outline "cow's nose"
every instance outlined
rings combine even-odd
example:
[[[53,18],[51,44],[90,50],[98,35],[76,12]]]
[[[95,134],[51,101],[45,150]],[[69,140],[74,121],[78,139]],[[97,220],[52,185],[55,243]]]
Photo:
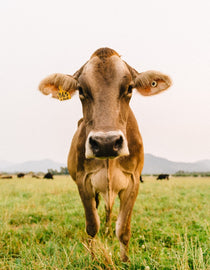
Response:
[[[118,132],[92,132],[88,137],[86,145],[86,157],[89,158],[93,157],[102,158],[113,158],[118,156],[127,155],[129,154],[127,143],[122,133],[123,132],[116,131]]]
[[[118,151],[122,148],[123,140],[122,136],[120,135],[113,135],[105,137],[100,137],[96,135],[97,136],[93,136],[89,137],[89,142],[94,155],[98,157],[114,157],[118,155]]]

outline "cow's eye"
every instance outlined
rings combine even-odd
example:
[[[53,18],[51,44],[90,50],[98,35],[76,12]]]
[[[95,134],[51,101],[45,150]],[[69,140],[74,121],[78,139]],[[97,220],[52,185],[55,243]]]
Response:
[[[156,81],[152,81],[151,85],[152,87],[156,87],[157,86],[157,82]]]
[[[127,92],[129,94],[131,94],[133,90],[133,86],[131,85],[129,85]]]
[[[127,96],[129,98],[131,98],[133,90],[133,85],[129,85],[127,89],[126,97]]]
[[[84,98],[84,93],[82,87],[78,87],[79,93],[80,98]]]

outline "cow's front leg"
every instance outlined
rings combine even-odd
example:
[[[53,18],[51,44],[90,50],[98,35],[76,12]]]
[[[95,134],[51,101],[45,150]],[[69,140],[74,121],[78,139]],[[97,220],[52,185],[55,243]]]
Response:
[[[86,220],[86,231],[89,236],[94,237],[97,233],[99,230],[100,225],[100,221],[97,210],[96,206],[95,194],[92,190],[91,186],[84,184],[84,182],[80,184],[77,184],[78,186],[79,193],[84,207]]]
[[[139,182],[136,176],[135,182],[134,179],[131,175],[132,181],[130,181],[130,184],[127,189],[123,190],[119,193],[120,203],[120,210],[116,225],[116,234],[120,242],[120,253],[122,261],[128,261],[128,253],[129,241],[131,236],[131,232],[130,225],[132,212],[133,208],[138,192]]]

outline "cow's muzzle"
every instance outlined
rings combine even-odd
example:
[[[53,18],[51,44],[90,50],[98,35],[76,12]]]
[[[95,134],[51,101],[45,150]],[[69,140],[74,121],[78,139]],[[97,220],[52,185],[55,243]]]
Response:
[[[129,152],[126,138],[125,137],[121,131],[97,132],[91,131],[88,136],[86,141],[86,145],[85,154],[86,158],[114,158],[116,157],[129,155]]]

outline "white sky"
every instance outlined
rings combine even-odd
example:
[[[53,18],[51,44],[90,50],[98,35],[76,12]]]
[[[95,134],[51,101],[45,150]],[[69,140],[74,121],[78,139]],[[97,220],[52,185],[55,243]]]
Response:
[[[77,121],[82,114],[80,102],[78,96],[74,96],[70,101],[61,102],[42,95],[37,89],[40,80],[50,74],[55,72],[72,74],[84,64],[96,49],[107,46],[116,50],[126,62],[139,71],[158,70],[171,76],[174,86],[169,90],[159,95],[152,97],[143,97],[138,94],[134,94],[131,104],[137,119],[143,137],[145,152],[150,153],[176,161],[194,161],[202,159],[210,159],[210,17],[210,0],[178,0],[174,1],[162,0],[132,0],[128,1],[118,0],[98,0],[78,1],[62,0],[38,0],[34,1],[20,0],[1,1],[0,8],[0,90],[1,94],[0,105],[0,160],[5,160],[19,162],[47,158],[66,163],[71,140],[77,125]]]

